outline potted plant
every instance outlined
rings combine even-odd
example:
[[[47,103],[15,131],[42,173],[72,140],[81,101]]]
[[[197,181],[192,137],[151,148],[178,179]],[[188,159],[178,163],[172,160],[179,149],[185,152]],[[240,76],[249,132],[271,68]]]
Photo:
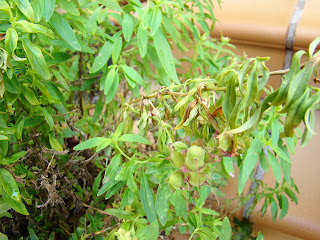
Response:
[[[317,39],[310,45],[309,52],[296,52],[290,69],[281,72],[283,80],[279,89],[273,89],[266,85],[271,74],[265,64],[267,57],[242,59],[228,49],[232,46],[227,38],[216,40],[209,37],[215,22],[213,1],[149,1],[144,5],[139,1],[96,1],[39,0],[30,2],[26,0],[4,1],[0,3],[1,58],[0,93],[1,99],[0,144],[1,168],[0,173],[2,238],[60,239],[150,239],[167,238],[174,229],[190,234],[190,239],[232,239],[232,230],[229,215],[209,205],[226,206],[230,200],[218,203],[218,197],[224,195],[220,190],[239,169],[237,198],[242,205],[253,195],[257,201],[263,201],[262,216],[270,206],[274,219],[285,217],[289,201],[296,201],[297,188],[290,174],[290,154],[300,137],[305,145],[313,134],[314,114],[319,102],[319,89],[308,85],[309,79],[318,69]],[[277,183],[274,189],[254,179],[253,172],[258,160],[264,169],[271,165]],[[243,189],[250,178],[261,186],[250,195],[243,194]],[[179,49],[183,57],[178,59],[171,53],[173,48]],[[307,125],[304,134],[298,130],[301,120]],[[187,71],[178,74],[176,69],[187,66]],[[196,27],[195,22],[201,25],[201,30]],[[259,232],[258,239],[264,238]],[[302,63],[303,55],[307,60]]]

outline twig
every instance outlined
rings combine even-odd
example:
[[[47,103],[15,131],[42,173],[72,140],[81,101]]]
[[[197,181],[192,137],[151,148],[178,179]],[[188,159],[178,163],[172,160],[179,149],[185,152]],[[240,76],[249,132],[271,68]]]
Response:
[[[110,214],[104,211],[97,208],[91,206],[85,203],[82,203],[82,205],[88,208],[90,208],[97,211],[102,214],[106,215],[111,216]]]

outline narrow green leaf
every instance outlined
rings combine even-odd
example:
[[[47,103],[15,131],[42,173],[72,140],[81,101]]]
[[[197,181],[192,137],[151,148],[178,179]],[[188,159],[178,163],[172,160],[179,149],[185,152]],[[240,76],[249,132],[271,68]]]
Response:
[[[247,88],[244,96],[242,101],[243,107],[243,109],[247,109],[258,95],[258,74],[257,67],[256,65],[252,71],[251,71],[247,80]],[[256,64],[257,66],[257,63]]]
[[[116,154],[111,160],[105,172],[104,183],[108,182],[109,181],[115,177],[117,172],[119,169],[120,164],[121,160],[121,154]]]
[[[22,93],[27,100],[31,105],[40,105],[40,103],[36,97],[33,91],[27,87],[22,84],[21,87]]]
[[[112,52],[112,62],[113,64],[117,64],[119,58],[122,50],[122,38],[120,37],[115,41],[114,46]]]
[[[241,194],[248,179],[251,173],[254,169],[258,160],[258,158],[262,149],[263,145],[263,144],[260,140],[258,135],[252,142],[251,145],[247,151],[247,153],[240,167],[238,187],[238,193]]]
[[[271,168],[274,174],[275,178],[278,183],[280,183],[281,179],[281,170],[280,165],[276,157],[269,151],[268,152],[268,157]]]
[[[32,22],[36,21],[35,20],[34,12],[32,7],[29,1],[27,0],[14,0],[14,1],[21,12]]]
[[[122,68],[124,72],[127,76],[129,78],[133,81],[141,85],[141,86],[146,87],[146,85],[144,80],[136,70],[131,67],[125,65],[121,65]]]
[[[56,69],[51,69],[56,78],[59,82],[65,89],[69,91],[70,90],[69,86],[64,78],[59,71],[55,70]]]
[[[122,12],[122,8],[119,5],[117,1],[113,0],[98,0],[98,2],[105,6],[108,9],[118,12]]]
[[[228,174],[232,177],[234,177],[234,171],[233,162],[233,158],[229,157],[223,157],[223,164],[224,168]]]
[[[15,25],[16,28],[22,30],[23,32],[32,33],[41,33],[51,38],[54,38],[54,34],[53,31],[39,24],[36,24],[28,22],[24,20],[23,20],[16,22]]]
[[[13,177],[6,169],[2,168],[0,168],[0,174],[1,178],[2,186],[4,190],[8,195],[11,198],[16,201],[21,201],[20,193],[19,190],[18,186]]]
[[[180,84],[180,82],[177,76],[175,65],[175,61],[171,51],[171,49],[167,40],[163,34],[159,29],[153,37],[155,47],[161,63],[164,69],[173,81],[174,83],[179,84]]]
[[[56,32],[61,38],[63,40],[70,46],[75,50],[80,51],[81,49],[81,47],[69,23],[59,14],[55,12],[54,12],[49,22],[50,24]]]
[[[139,51],[141,57],[144,58],[147,52],[148,46],[148,30],[143,28],[142,24],[140,24],[137,33],[137,39]]]
[[[281,209],[279,217],[279,221],[280,220],[287,214],[289,206],[289,203],[287,197],[285,195],[281,194],[280,198],[281,204]]]
[[[278,119],[274,119],[272,122],[271,136],[272,142],[272,146],[275,147],[278,145],[279,138],[280,134],[280,127]]]
[[[152,36],[156,33],[159,28],[161,24],[162,18],[162,13],[160,8],[159,7],[152,9],[152,14],[150,28],[151,36]]]
[[[40,8],[43,16],[46,22],[48,22],[50,19],[54,11],[55,5],[55,0],[39,0]]]
[[[283,151],[282,149],[277,146],[272,149],[277,153],[278,156],[289,163],[291,163],[290,157],[288,152],[288,154]]]
[[[11,27],[6,31],[5,40],[5,49],[11,54],[16,49],[18,40],[18,35],[15,29]]]
[[[140,194],[141,202],[149,223],[154,223],[152,222],[157,221],[157,215],[155,207],[154,199],[152,190],[145,175],[143,171],[142,173],[140,189]]]
[[[78,151],[79,150],[83,150],[95,147],[99,145],[104,143],[107,139],[108,138],[100,137],[96,137],[89,139],[79,144],[74,147],[74,150]]]
[[[52,148],[53,149],[57,151],[63,151],[63,148],[62,147],[56,138],[51,134],[49,136],[49,142]]]
[[[44,79],[46,80],[50,78],[50,73],[48,68],[41,51],[40,49],[26,38],[22,38],[23,46],[24,49],[26,53],[32,67],[37,73],[39,75]]]
[[[278,207],[276,202],[274,198],[272,198],[271,201],[271,211],[273,222],[277,221],[276,220],[277,215],[278,211]]]
[[[1,0],[0,3],[0,11],[5,13],[10,16],[12,16],[12,13],[11,8],[8,3],[4,0]]]
[[[30,240],[39,240],[39,239],[32,228],[28,227],[28,229]]]
[[[309,52],[308,50],[310,58],[313,56],[316,49],[320,42],[320,36],[319,36],[311,42],[309,46]]]
[[[284,160],[288,157],[283,157],[283,154],[280,155],[278,154],[282,171],[286,182],[290,183],[291,181],[291,162],[287,160]],[[283,153],[287,156],[289,156],[289,152],[286,146],[282,146],[281,149]]]
[[[186,219],[187,219],[188,215],[187,208],[187,203],[183,193],[181,189],[176,189],[174,193],[174,194],[171,195],[170,200],[170,201],[173,205],[175,209],[176,214],[178,217],[182,217]]]
[[[124,37],[124,39],[128,42],[129,42],[133,33],[134,25],[132,18],[129,14],[125,13],[124,14],[122,22],[122,29]]]
[[[230,118],[230,116],[236,104],[236,91],[235,80],[236,78],[234,70],[233,72],[232,70],[228,76],[231,75],[228,79],[227,88],[223,99],[222,108],[224,115],[225,115],[227,120],[231,119]],[[232,75],[230,74],[233,73]]]
[[[80,15],[80,13],[78,9],[77,8],[77,3],[76,5],[75,1],[63,0],[59,0],[59,4],[61,4],[61,5],[65,11],[73,15],[78,16]]]
[[[118,141],[133,142],[142,143],[142,144],[151,145],[151,142],[145,138],[139,135],[133,134],[125,134],[119,137]]]
[[[110,103],[113,99],[118,89],[119,85],[119,75],[118,70],[117,68],[114,72],[112,80],[108,81],[108,77],[107,76],[106,87],[110,88],[109,89],[107,93],[105,88],[105,102],[106,104]]]
[[[135,216],[136,215],[132,212],[130,212],[123,210],[111,208],[107,209],[104,211],[107,212],[107,213],[120,219],[133,220]]]
[[[54,121],[53,118],[45,108],[41,108],[42,111],[46,120],[46,121],[48,124],[50,128],[50,130],[53,130],[54,125]]]
[[[227,218],[229,217],[225,217],[223,220],[221,228],[220,236],[220,240],[230,240],[232,235],[232,230],[229,219]]]
[[[151,224],[144,227],[139,230],[136,235],[138,240],[157,240],[159,235],[159,225],[157,221],[155,221],[151,223]]]
[[[101,95],[98,100],[96,104],[95,110],[93,115],[92,118],[91,122],[94,123],[99,120],[103,110],[104,104],[103,100],[102,102],[103,95]]]
[[[160,223],[164,226],[166,224],[167,220],[168,213],[169,209],[169,200],[172,194],[169,184],[166,182],[161,182],[159,185],[157,192],[156,199],[156,204],[155,202],[156,209]]]
[[[4,201],[6,204],[16,211],[24,215],[29,215],[29,214],[25,206],[22,201],[16,201],[7,194],[6,191],[2,191],[2,194],[1,192]]]
[[[131,177],[135,169],[135,165],[134,160],[131,160],[127,162],[123,164],[122,163],[121,169],[119,173],[115,178],[115,180],[121,181],[125,181],[130,177]]]
[[[89,71],[90,73],[94,73],[98,71],[107,64],[108,61],[112,53],[113,47],[113,43],[110,41],[109,41],[105,43],[99,51],[98,55],[97,56],[95,59],[91,68]]]

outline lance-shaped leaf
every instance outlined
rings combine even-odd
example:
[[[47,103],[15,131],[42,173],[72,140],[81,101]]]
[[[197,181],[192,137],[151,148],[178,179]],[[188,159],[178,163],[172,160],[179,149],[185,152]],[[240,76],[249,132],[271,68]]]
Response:
[[[15,25],[16,28],[22,30],[23,32],[32,33],[41,33],[46,35],[51,38],[54,38],[54,33],[49,29],[39,24],[30,23],[24,20],[23,20],[16,22]]]
[[[26,38],[22,38],[23,46],[31,65],[34,70],[45,80],[50,78],[50,73],[44,58],[40,49],[29,40]]]
[[[174,83],[179,84],[181,83],[178,79],[175,66],[175,61],[171,51],[171,49],[167,40],[163,34],[159,29],[153,37],[155,47],[161,63],[163,67],[166,72],[170,77]]]
[[[103,142],[108,141],[108,139],[103,137],[95,137],[90,139],[89,139],[79,144],[74,147],[74,150],[83,150],[95,147],[99,145],[105,143]]]
[[[134,25],[133,21],[130,15],[126,13],[125,12],[123,17],[122,24],[122,29],[124,37],[127,42],[129,42],[133,33]]]
[[[258,135],[252,142],[251,145],[247,151],[247,153],[240,167],[239,173],[238,192],[240,195],[251,173],[254,169],[258,160],[261,151],[263,146],[263,144],[260,140]]]
[[[55,0],[37,0],[39,1],[40,9],[45,20],[47,22],[49,21],[54,11],[55,5]]]
[[[16,50],[18,39],[18,35],[15,29],[11,27],[6,31],[5,42],[5,49],[10,53],[14,52],[15,48]]]
[[[81,47],[69,23],[59,14],[55,12],[52,16],[49,22],[50,24],[59,36],[70,46],[75,50],[80,51],[81,49]]]
[[[99,52],[93,63],[93,64],[89,72],[92,73],[99,71],[101,68],[105,66],[109,59],[112,53],[113,47],[113,43],[110,41],[109,41],[105,43],[99,51]]]
[[[139,230],[136,235],[138,240],[156,240],[158,239],[159,231],[159,225],[157,221],[155,221],[151,223],[151,224],[144,227]]]
[[[159,185],[157,192],[156,200],[155,207],[156,205],[156,210],[161,224],[164,226],[166,223],[168,214],[169,206],[169,200],[172,194],[169,184],[166,182],[161,182]]]
[[[34,12],[32,7],[29,1],[27,0],[14,0],[14,1],[21,12],[32,22],[36,21],[35,20]]]
[[[133,134],[125,134],[121,136],[120,136],[118,140],[119,141],[132,142],[143,143],[141,144],[151,145],[151,142],[145,138],[139,135]]]
[[[2,186],[4,190],[8,195],[8,196],[16,201],[21,201],[20,193],[19,190],[18,186],[13,177],[6,169],[2,168],[0,168],[0,175]]]
[[[157,215],[155,207],[154,199],[152,190],[145,175],[143,171],[142,173],[140,189],[140,194],[141,202],[149,223],[152,223],[157,220]]]

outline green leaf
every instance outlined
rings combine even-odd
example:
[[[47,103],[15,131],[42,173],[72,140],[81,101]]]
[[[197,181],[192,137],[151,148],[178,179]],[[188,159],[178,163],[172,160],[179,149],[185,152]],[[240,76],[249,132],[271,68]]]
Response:
[[[63,40],[76,51],[80,51],[81,49],[81,47],[69,23],[59,14],[55,12],[54,12],[49,22],[50,24],[56,32],[61,38]]]
[[[3,140],[9,140],[9,138],[8,137],[4,135],[0,135],[0,141]]]
[[[94,123],[99,120],[100,117],[102,113],[104,105],[104,102],[102,101],[103,95],[101,95],[98,100],[96,104],[95,110],[93,115],[92,118],[91,122]]]
[[[175,209],[176,213],[176,214],[179,218],[180,216],[186,219],[187,219],[188,214],[187,209],[187,203],[185,198],[181,189],[176,189],[174,193],[174,194],[171,195],[170,200],[170,201],[173,205]]]
[[[133,21],[130,15],[126,13],[125,12],[123,17],[122,24],[122,30],[124,37],[124,39],[128,42],[129,42],[133,33],[134,25]]]
[[[232,177],[234,177],[234,171],[233,162],[233,158],[229,157],[223,157],[223,164],[224,168],[228,174]]]
[[[120,219],[133,220],[135,218],[135,214],[132,212],[130,212],[123,210],[111,208],[107,209],[104,211],[107,212],[107,213]]]
[[[161,182],[159,185],[157,192],[155,205],[156,207],[156,209],[160,223],[164,226],[166,224],[167,220],[168,213],[169,209],[169,200],[172,194],[169,184],[166,182]]]
[[[56,78],[59,82],[65,89],[69,91],[70,90],[69,86],[66,81],[63,77],[60,72],[54,69],[51,69]]]
[[[29,214],[24,204],[20,201],[16,201],[9,196],[6,192],[7,191],[2,191],[2,194],[1,192],[4,201],[6,204],[16,211],[24,215],[29,215]]]
[[[114,46],[112,52],[112,63],[115,64],[117,63],[119,58],[121,54],[122,48],[122,38],[120,37],[115,41]]]
[[[133,173],[135,169],[134,166],[134,160],[131,160],[125,163],[121,166],[121,169],[119,173],[115,178],[115,180],[122,181],[124,181],[128,179]]]
[[[18,40],[18,35],[15,29],[11,27],[6,31],[5,40],[5,49],[11,54],[16,49]]]
[[[174,83],[179,84],[180,84],[180,82],[177,76],[175,65],[175,61],[170,48],[168,41],[160,30],[159,29],[153,37],[155,48],[160,60],[161,64]]]
[[[227,218],[229,217],[225,217],[223,220],[220,233],[220,240],[230,240],[232,235],[232,230],[229,219]]]
[[[21,199],[19,189],[13,177],[6,169],[2,168],[0,168],[0,174],[2,182],[2,186],[4,190],[8,195],[11,198],[16,201],[21,201]]]
[[[50,19],[54,11],[55,5],[55,0],[39,0],[40,8],[43,16],[46,22],[48,22]]]
[[[144,58],[147,52],[148,46],[148,30],[143,28],[142,24],[140,24],[137,33],[137,40],[139,51],[141,57]]]
[[[269,151],[268,152],[268,157],[271,168],[274,174],[275,178],[278,183],[280,183],[281,179],[281,170],[280,165],[276,157]]]
[[[40,76],[44,79],[46,80],[50,78],[50,73],[48,68],[41,51],[40,49],[26,38],[22,38],[23,46],[24,49],[26,53],[32,67],[37,73]]]
[[[32,7],[29,1],[27,0],[14,0],[14,1],[21,12],[32,22],[36,21],[35,20],[34,12]]]
[[[0,240],[8,240],[8,239],[7,235],[4,234],[0,232]]]
[[[243,106],[243,109],[247,109],[251,104],[257,96],[258,92],[258,77],[257,64],[256,62],[255,66],[252,71],[251,71],[247,80],[247,88],[244,96],[242,102]]]
[[[117,1],[113,0],[98,0],[98,2],[105,6],[108,9],[118,12],[122,12],[122,8],[119,5]]]
[[[52,148],[53,149],[57,151],[63,151],[63,149],[59,142],[58,141],[53,135],[54,134],[50,134],[49,137],[49,142]]]
[[[14,154],[8,159],[3,159],[2,158],[1,163],[6,164],[12,164],[16,162],[21,158],[25,156],[27,152],[25,151],[22,151],[18,152]]]
[[[234,71],[230,71],[230,72],[227,76],[231,75],[230,74],[230,73],[234,73],[228,78],[228,82],[226,91],[223,99],[222,108],[223,112],[228,120],[230,119],[230,116],[235,106],[236,102],[236,87],[235,82],[236,76]]]
[[[277,215],[278,211],[278,207],[276,202],[274,198],[272,198],[271,201],[271,211],[273,222],[275,222]]]
[[[106,104],[110,103],[113,99],[118,89],[119,83],[119,78],[118,69],[114,69],[114,68],[110,70],[110,77],[108,73],[108,75],[105,83],[105,87],[104,91],[105,95],[105,102]],[[115,71],[112,71],[113,69]],[[105,90],[108,89],[108,91]],[[112,72],[112,75],[111,73]]]
[[[106,170],[105,175],[104,183],[105,183],[109,181],[114,178],[119,168],[121,160],[121,154],[116,154],[111,160]]]
[[[141,136],[134,134],[125,134],[119,137],[118,141],[133,142],[142,143],[142,144],[151,145],[151,142],[145,138]]]
[[[22,93],[27,100],[31,105],[40,105],[40,103],[36,97],[33,91],[27,87],[22,84],[21,87],[21,89]]]
[[[160,8],[159,7],[152,9],[152,14],[150,28],[151,36],[152,36],[156,33],[159,28],[161,24],[162,18],[162,13]]]
[[[142,173],[140,189],[140,196],[141,202],[149,223],[154,223],[152,222],[157,221],[157,215],[155,207],[154,199],[152,190],[145,175],[143,171]]]
[[[0,3],[0,11],[5,13],[10,16],[12,16],[12,13],[11,8],[5,0],[1,0]]]
[[[32,228],[28,227],[28,229],[30,240],[39,240],[39,239]]]
[[[99,52],[93,63],[93,64],[90,70],[89,71],[90,73],[94,73],[98,71],[103,67],[105,66],[109,59],[112,53],[113,47],[113,43],[110,41],[109,41],[105,43],[99,51]]]
[[[251,173],[254,169],[256,165],[258,158],[263,146],[263,144],[260,140],[258,135],[252,142],[242,163],[240,166],[239,174],[238,191],[240,195],[243,190],[245,185]]]
[[[75,1],[63,0],[59,0],[59,2],[63,8],[64,9],[69,13],[76,16],[79,16],[80,14],[79,10],[77,8],[77,3],[76,5]]]
[[[286,182],[290,183],[291,181],[291,162],[288,161],[283,158],[283,154],[280,155],[278,154],[282,171]],[[283,151],[285,155],[289,156],[289,153],[287,148],[285,147],[287,146],[283,146],[281,147],[282,153]]]
[[[133,81],[139,84],[144,87],[146,87],[145,81],[144,80],[136,70],[131,67],[125,65],[121,65],[122,68],[126,76],[126,78],[130,78]]]
[[[137,239],[142,240],[156,240],[158,239],[159,231],[159,225],[157,221],[155,221],[151,223],[151,224],[144,227],[139,230],[136,235]]]
[[[272,149],[277,153],[278,156],[289,163],[291,163],[291,162],[290,158],[289,153],[284,152],[282,149],[277,146]]]
[[[83,150],[95,147],[97,147],[97,146],[102,144],[108,140],[109,140],[108,138],[100,137],[95,137],[90,139],[89,139],[75,146],[73,149],[77,151],[79,150]]]
[[[309,51],[309,56],[311,57],[313,56],[316,49],[320,42],[320,36],[319,36],[310,43],[308,53]]]
[[[51,38],[54,38],[54,34],[53,31],[39,24],[30,23],[24,20],[22,20],[17,22],[16,21],[15,26],[16,28],[22,30],[23,32],[32,33],[41,33]]]
[[[92,187],[92,196],[96,197],[97,195],[98,189],[101,182],[102,175],[104,171],[100,171],[96,178],[95,179],[95,180]]]
[[[280,214],[279,219],[280,220],[287,214],[289,206],[289,204],[288,200],[285,195],[281,194],[280,198],[281,204],[281,210]]]
[[[257,236],[256,240],[264,240],[264,237],[260,231]]]
[[[280,127],[278,119],[274,119],[272,122],[271,136],[272,142],[272,146],[275,147],[278,145],[279,138],[280,134]]]

